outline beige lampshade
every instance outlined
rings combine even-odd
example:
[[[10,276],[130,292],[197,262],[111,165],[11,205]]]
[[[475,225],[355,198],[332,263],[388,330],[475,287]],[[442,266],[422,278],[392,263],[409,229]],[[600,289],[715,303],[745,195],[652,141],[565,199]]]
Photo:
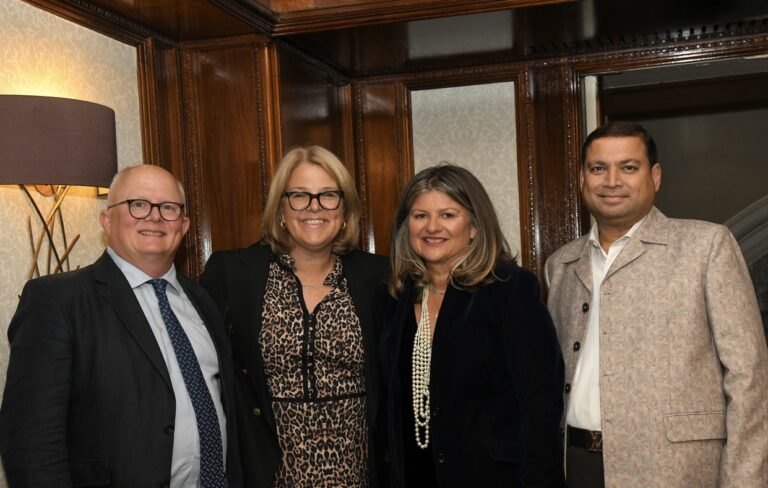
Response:
[[[17,95],[0,95],[0,184],[47,185],[67,185],[108,187],[117,169],[115,118],[114,111],[106,106],[84,101],[52,97]]]

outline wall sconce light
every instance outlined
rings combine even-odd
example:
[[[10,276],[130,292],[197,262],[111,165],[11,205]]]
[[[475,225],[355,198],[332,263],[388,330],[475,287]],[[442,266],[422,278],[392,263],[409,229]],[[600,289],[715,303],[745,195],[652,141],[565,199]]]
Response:
[[[52,97],[17,95],[0,95],[0,184],[17,184],[28,197],[42,226],[37,239],[33,234],[31,220],[28,216],[27,224],[33,259],[27,279],[40,274],[38,259],[44,241],[48,243],[47,274],[69,270],[68,257],[80,235],[67,242],[61,206],[70,186],[108,187],[117,169],[115,118],[114,111],[102,105],[78,100]],[[33,185],[44,195],[53,196],[54,203],[45,216],[25,185]],[[60,251],[53,240],[57,220],[64,247]]]

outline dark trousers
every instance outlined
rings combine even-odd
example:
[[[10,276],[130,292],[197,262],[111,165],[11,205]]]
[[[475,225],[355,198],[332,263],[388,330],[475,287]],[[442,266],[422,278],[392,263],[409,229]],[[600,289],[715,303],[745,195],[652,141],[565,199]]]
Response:
[[[566,452],[566,484],[568,488],[604,488],[604,473],[602,452],[592,452],[583,447],[568,445]]]

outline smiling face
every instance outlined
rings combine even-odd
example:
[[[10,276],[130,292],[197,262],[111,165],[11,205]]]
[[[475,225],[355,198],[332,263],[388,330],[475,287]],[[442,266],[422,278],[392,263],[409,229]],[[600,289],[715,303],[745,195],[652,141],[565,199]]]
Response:
[[[659,163],[651,166],[644,143],[640,137],[605,137],[594,140],[587,150],[580,177],[582,194],[585,204],[597,221],[601,229],[610,229],[620,232],[626,232],[649,212],[654,203],[656,193],[660,187],[661,169]]]
[[[292,210],[286,197],[282,197],[282,214],[285,228],[289,235],[292,248],[291,254],[300,253],[330,253],[334,242],[342,227],[344,220],[344,203],[343,199],[337,209],[331,210],[323,209],[316,198],[312,199],[309,207],[304,210]],[[315,194],[332,190],[340,190],[338,183],[319,165],[302,161],[291,173],[286,185],[285,191],[304,191]]]
[[[408,232],[410,245],[413,249],[423,260],[431,274],[442,274],[449,271],[452,267],[468,250],[471,240],[475,238],[477,231],[473,224],[468,210],[443,192],[435,190],[430,190],[417,196],[411,206],[408,217]]]
[[[124,203],[101,211],[100,222],[107,237],[108,244],[119,256],[151,276],[156,277],[161,276],[170,269],[176,252],[189,227],[189,219],[185,214],[178,220],[169,222],[161,218],[158,208],[153,208],[150,214],[144,219],[136,219],[130,215],[128,205]],[[121,176],[110,192],[108,204],[111,205],[129,199],[144,199],[152,203],[171,202],[183,203],[183,199],[174,177],[167,171],[157,166],[143,165],[127,171]]]

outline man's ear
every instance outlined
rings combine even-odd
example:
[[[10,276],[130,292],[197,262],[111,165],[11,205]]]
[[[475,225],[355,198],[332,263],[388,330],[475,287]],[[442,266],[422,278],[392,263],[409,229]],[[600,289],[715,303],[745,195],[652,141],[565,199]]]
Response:
[[[109,209],[102,209],[99,215],[99,220],[100,224],[106,235],[110,235],[109,234],[111,227],[111,218],[109,214]]]
[[[661,168],[660,163],[657,162],[652,166],[651,171],[652,178],[654,182],[655,190],[657,192],[659,191],[661,180]]]

